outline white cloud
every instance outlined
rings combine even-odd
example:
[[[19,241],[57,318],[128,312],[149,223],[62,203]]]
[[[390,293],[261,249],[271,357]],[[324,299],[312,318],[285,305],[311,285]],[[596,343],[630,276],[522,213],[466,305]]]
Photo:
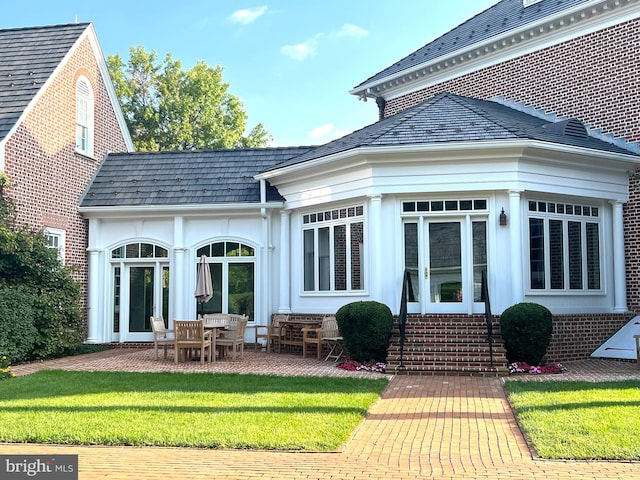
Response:
[[[351,24],[344,24],[340,30],[337,33],[338,36],[359,37],[367,36],[369,32],[361,27]]]
[[[286,55],[295,60],[301,61],[315,54],[316,47],[317,45],[317,41],[312,39],[300,44],[292,45],[286,45],[281,48],[281,52]]]
[[[266,12],[268,7],[265,5],[260,7],[245,9],[241,9],[234,12],[230,17],[231,21],[245,25],[250,24],[261,16]]]

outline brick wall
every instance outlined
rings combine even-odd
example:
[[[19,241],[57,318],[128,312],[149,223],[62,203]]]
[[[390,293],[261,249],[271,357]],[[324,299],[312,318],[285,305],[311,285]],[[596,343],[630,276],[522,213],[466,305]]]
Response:
[[[640,19],[635,19],[591,34],[514,59],[387,101],[384,114],[389,116],[444,91],[485,99],[500,96],[564,116],[577,118],[590,126],[634,142],[640,141],[640,115],[637,106],[640,101],[640,58],[637,54],[637,47],[640,43]],[[640,313],[640,242],[639,237],[640,199],[637,180],[632,176],[630,187],[630,201],[624,206],[628,296],[628,308]]]
[[[126,144],[121,134],[113,108],[88,39],[84,39],[74,54],[64,66],[16,131],[8,140],[6,148],[5,169],[11,181],[9,193],[16,201],[18,222],[39,230],[49,226],[66,230],[65,264],[74,268],[74,277],[83,287],[84,297],[83,306],[86,306],[88,224],[78,213],[79,199],[107,151],[126,151]],[[85,75],[91,83],[94,94],[94,158],[89,158],[75,153],[75,84],[79,75]]]

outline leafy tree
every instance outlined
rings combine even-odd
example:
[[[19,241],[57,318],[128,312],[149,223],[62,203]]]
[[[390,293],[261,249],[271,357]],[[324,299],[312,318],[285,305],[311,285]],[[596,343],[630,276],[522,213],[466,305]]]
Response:
[[[59,260],[55,251],[47,247],[43,232],[32,231],[25,226],[17,226],[12,218],[13,203],[6,193],[8,182],[6,176],[0,174],[0,290],[5,301],[21,305],[21,311],[31,308],[30,325],[24,324],[3,327],[0,333],[21,331],[25,335],[34,335],[33,326],[36,333],[28,353],[24,348],[18,349],[23,358],[12,358],[13,362],[32,358],[45,358],[59,356],[82,343],[86,336],[79,304],[81,293],[80,286],[74,281],[68,268],[64,267]],[[7,289],[21,290],[20,301],[7,300],[15,297]],[[6,314],[3,321],[20,316]],[[31,298],[25,300],[25,295]]]
[[[201,61],[189,70],[184,71],[180,60],[174,60],[170,52],[163,62],[159,61],[155,52],[147,52],[143,46],[129,48],[129,62],[124,62],[119,54],[109,56],[107,60],[109,70],[136,148],[141,151],[156,151],[231,148],[252,148],[266,146],[272,138],[262,124],[258,124],[245,136],[247,116],[239,99],[228,92],[229,85],[222,80],[223,69],[219,65],[212,67]]]

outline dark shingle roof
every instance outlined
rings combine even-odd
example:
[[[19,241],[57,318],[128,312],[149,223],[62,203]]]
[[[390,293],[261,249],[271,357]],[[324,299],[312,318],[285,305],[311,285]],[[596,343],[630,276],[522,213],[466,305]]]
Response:
[[[441,93],[419,104],[384,119],[346,136],[321,146],[281,164],[274,166],[271,170],[363,147],[380,147],[490,141],[535,140],[614,153],[634,154],[631,151],[597,138],[565,135],[548,119],[538,117],[494,101],[483,100],[446,93]]]
[[[0,30],[0,140],[4,139],[15,123],[42,86],[48,79],[74,44],[86,29],[89,23],[12,29]]]
[[[545,18],[591,0],[544,0],[524,8],[522,0],[502,0],[486,10],[478,14],[460,25],[359,84],[354,89],[389,76],[417,66],[453,52],[525,25]],[[455,8],[455,3],[451,3],[451,8]]]
[[[231,204],[260,202],[259,182],[254,180],[253,176],[277,164],[309,151],[311,147],[289,147],[285,148],[271,148],[231,150],[118,153],[107,156],[81,201],[81,207],[124,206],[157,206],[200,204]],[[275,188],[268,186],[267,201],[283,201]]]

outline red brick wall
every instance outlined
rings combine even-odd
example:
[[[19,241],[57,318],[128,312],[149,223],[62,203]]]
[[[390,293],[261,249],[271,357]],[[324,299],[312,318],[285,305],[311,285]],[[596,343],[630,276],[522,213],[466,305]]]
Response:
[[[443,91],[485,99],[500,96],[564,116],[577,118],[590,126],[634,142],[640,141],[640,114],[638,108],[640,101],[640,57],[637,52],[640,41],[640,18],[508,61],[387,101],[384,115],[389,116]],[[640,312],[640,236],[639,232],[640,204],[637,180],[631,178],[630,200],[625,206],[625,231],[628,295],[628,305],[633,311]]]
[[[119,127],[96,61],[88,39],[84,39],[76,51],[41,96],[39,101],[8,141],[6,146],[5,169],[11,183],[10,194],[17,203],[17,221],[38,230],[48,227],[63,228],[66,232],[66,265],[74,267],[74,277],[84,288],[84,305],[86,305],[88,223],[78,214],[79,199],[107,151],[126,151],[126,144]],[[75,90],[76,80],[79,75],[85,75],[91,83],[94,95],[94,160],[75,153]]]

